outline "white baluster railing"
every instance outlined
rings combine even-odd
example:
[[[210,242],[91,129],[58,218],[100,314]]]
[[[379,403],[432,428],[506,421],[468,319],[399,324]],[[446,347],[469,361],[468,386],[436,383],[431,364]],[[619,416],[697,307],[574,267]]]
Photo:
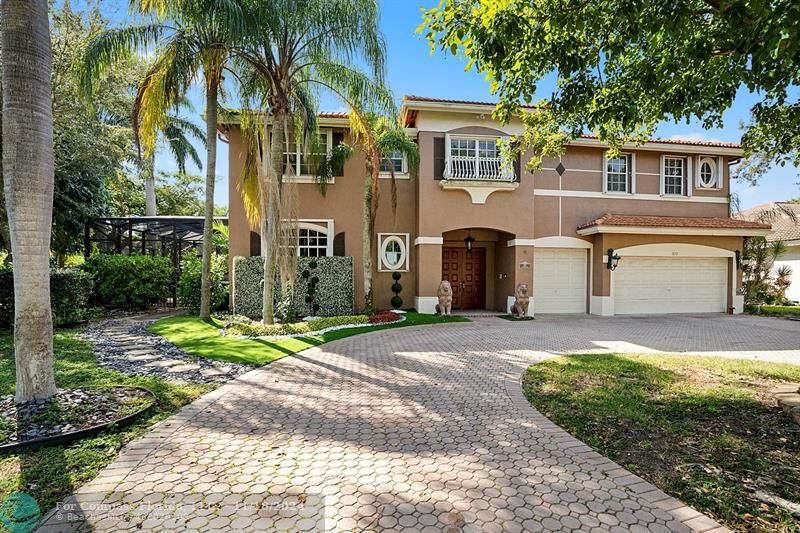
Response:
[[[499,157],[487,158],[482,158],[459,156],[448,156],[446,160],[444,178],[448,180],[498,181],[509,182],[515,181],[516,177],[512,166],[504,164],[503,158]]]

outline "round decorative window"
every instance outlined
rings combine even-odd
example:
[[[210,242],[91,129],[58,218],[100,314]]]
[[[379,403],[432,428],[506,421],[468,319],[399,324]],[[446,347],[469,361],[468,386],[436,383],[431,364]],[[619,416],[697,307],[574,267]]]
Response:
[[[709,158],[705,158],[700,160],[700,167],[699,172],[700,176],[700,186],[706,188],[712,188],[717,186],[716,179],[716,164],[714,160]]]
[[[405,245],[401,238],[396,236],[391,236],[384,239],[382,250],[382,259],[385,267],[389,270],[399,270],[404,267],[406,254]]]

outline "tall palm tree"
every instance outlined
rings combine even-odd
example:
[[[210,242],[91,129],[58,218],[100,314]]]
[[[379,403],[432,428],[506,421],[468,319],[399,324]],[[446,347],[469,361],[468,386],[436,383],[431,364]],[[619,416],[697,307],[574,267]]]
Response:
[[[180,173],[185,174],[187,161],[191,160],[198,168],[202,169],[202,161],[190,138],[197,140],[206,145],[205,132],[194,123],[180,116],[176,112],[167,115],[165,124],[161,127],[158,133],[158,140],[165,144],[176,163]],[[145,183],[145,215],[150,216],[156,216],[155,167],[156,150],[154,145],[144,157]],[[176,111],[182,107],[192,109],[187,99],[176,106]]]
[[[52,55],[50,40],[47,0],[3,0],[0,9],[3,58],[2,80],[3,92],[3,156],[4,188],[14,260],[16,403],[51,397],[56,391],[53,366],[53,331],[50,298],[49,260],[54,182],[54,161],[51,87]]]
[[[416,177],[419,166],[419,152],[417,144],[407,137],[398,121],[371,113],[362,113],[356,110],[350,112],[351,122],[351,135],[357,147],[364,155],[366,168],[362,215],[362,259],[365,308],[368,313],[374,311],[373,285],[374,265],[373,260],[377,255],[377,243],[375,239],[375,225],[379,203],[379,179],[382,161],[387,161],[386,156],[390,154],[399,154],[405,159],[410,175]],[[397,194],[395,176],[396,170],[392,164],[388,164],[387,168],[391,178],[391,204],[393,215],[396,211],[397,203]]]
[[[81,75],[81,84],[84,91],[90,92],[104,70],[147,45],[156,45],[157,57],[141,84],[133,109],[134,128],[140,136],[145,151],[152,150],[159,132],[167,123],[168,113],[185,94],[197,78],[201,77],[205,94],[206,146],[207,144],[203,248],[200,317],[206,319],[210,317],[210,285],[216,158],[216,143],[218,104],[223,78],[230,56],[231,47],[247,32],[249,19],[245,17],[238,0],[132,0],[132,7],[142,16],[152,18],[153,22],[106,31],[94,38],[85,55]]]
[[[255,108],[268,110],[250,117],[249,123],[263,122],[260,135],[251,137],[257,140],[255,154],[245,167],[241,187],[248,212],[257,214],[260,220],[265,276],[262,317],[265,324],[274,322],[274,283],[278,261],[282,219],[291,219],[291,213],[286,213],[287,202],[283,190],[283,174],[295,170],[284,162],[283,153],[291,139],[302,139],[305,148],[311,145],[317,129],[315,94],[319,91],[333,92],[353,107],[361,109],[394,110],[391,94],[383,85],[385,65],[385,42],[379,27],[379,8],[377,0],[275,0],[268,2],[253,0],[247,3],[247,16],[260,31],[243,52],[236,56],[244,103],[255,103]],[[295,253],[289,248],[283,247],[283,253]],[[365,72],[354,65],[364,65]]]

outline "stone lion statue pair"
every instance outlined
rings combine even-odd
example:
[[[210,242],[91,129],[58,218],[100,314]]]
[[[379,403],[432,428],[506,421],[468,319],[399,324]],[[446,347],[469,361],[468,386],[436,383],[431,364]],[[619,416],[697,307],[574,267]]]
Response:
[[[436,307],[436,314],[443,316],[450,316],[452,308],[453,291],[449,280],[442,280],[437,291],[438,303]],[[529,289],[527,283],[521,283],[517,285],[515,292],[515,301],[511,309],[512,314],[519,318],[523,318],[527,316],[529,305]]]

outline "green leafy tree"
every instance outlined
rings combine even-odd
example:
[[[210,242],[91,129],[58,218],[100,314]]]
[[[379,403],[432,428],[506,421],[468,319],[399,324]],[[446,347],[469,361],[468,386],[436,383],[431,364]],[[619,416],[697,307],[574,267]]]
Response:
[[[281,234],[292,234],[291,228],[281,232],[282,220],[295,220],[293,202],[283,191],[283,176],[298,171],[283,159],[284,148],[296,139],[301,139],[305,151],[310,152],[317,134],[317,108],[315,96],[319,91],[327,91],[339,96],[352,107],[359,109],[394,110],[391,94],[383,85],[385,65],[385,42],[379,27],[379,7],[376,0],[278,0],[264,2],[248,1],[246,17],[254,22],[258,32],[237,60],[242,97],[246,107],[257,110],[244,115],[243,126],[250,148],[241,180],[241,188],[250,219],[260,225],[265,267],[262,316],[265,323],[274,323],[274,282],[282,250],[289,265],[294,254],[291,246],[281,246]],[[291,284],[295,268],[287,267],[281,277],[286,285]]]
[[[589,129],[616,148],[625,140],[639,141],[651,134],[660,121],[686,121],[697,118],[705,128],[722,127],[724,111],[730,108],[740,89],[754,93],[753,115],[743,137],[746,154],[764,162],[750,166],[755,178],[772,164],[800,163],[800,103],[796,89],[800,78],[800,5],[794,0],[657,0],[638,2],[619,0],[540,0],[533,2],[513,2],[506,0],[444,0],[439,7],[426,11],[421,29],[433,47],[466,56],[469,67],[485,73],[500,101],[494,115],[503,122],[521,111],[527,129],[522,146],[530,146],[539,154],[558,155],[566,142]],[[556,87],[537,111],[522,110],[519,103],[534,101],[540,81],[554,74]]]
[[[82,88],[86,94],[97,89],[97,80],[115,64],[130,57],[147,45],[156,45],[156,60],[146,74],[138,92],[132,115],[134,128],[141,141],[146,154],[155,147],[158,132],[166,125],[169,112],[181,100],[198,77],[202,79],[202,86],[205,92],[206,142],[207,149],[204,217],[205,221],[202,260],[202,286],[200,312],[200,318],[210,318],[212,239],[216,158],[216,143],[218,106],[224,71],[229,63],[231,47],[245,36],[250,20],[244,14],[237,0],[133,0],[132,9],[146,20],[144,24],[109,30],[96,36],[84,57],[81,72]]]
[[[156,177],[155,194],[158,212],[168,216],[203,216],[204,207],[203,178],[195,175],[176,173],[160,173]],[[145,185],[143,177],[137,174],[130,174],[120,171],[120,175],[109,181],[108,185],[109,197],[108,215],[113,216],[141,216],[146,214],[145,201]]]
[[[165,146],[174,159],[178,167],[179,174],[186,175],[186,161],[191,160],[198,168],[202,169],[202,162],[198,153],[192,142],[192,138],[205,145],[206,140],[204,131],[192,122],[180,116],[177,112],[183,110],[192,112],[193,108],[185,97],[175,105],[175,112],[167,115],[164,124],[160,127],[156,144],[149,151],[145,156],[144,168],[145,172],[145,215],[154,217],[159,212],[156,187],[156,157],[157,147]],[[172,215],[172,211],[165,212]]]

